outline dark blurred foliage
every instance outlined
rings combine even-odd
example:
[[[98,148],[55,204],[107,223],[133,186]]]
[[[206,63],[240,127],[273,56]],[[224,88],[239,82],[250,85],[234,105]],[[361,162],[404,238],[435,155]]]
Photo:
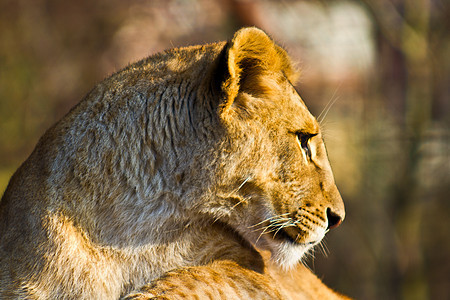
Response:
[[[285,46],[304,71],[297,89],[322,124],[337,183],[346,202],[347,217],[342,226],[328,234],[325,242],[308,264],[330,286],[359,299],[450,299],[450,187],[450,36],[450,6],[446,0],[365,0],[361,1],[241,0],[158,0],[154,1],[134,0],[61,1],[51,0],[1,0],[0,9],[0,190],[4,189],[11,174],[29,154],[43,132],[70,109],[101,79],[131,62],[167,48],[229,39],[240,26],[256,25],[264,29]]]

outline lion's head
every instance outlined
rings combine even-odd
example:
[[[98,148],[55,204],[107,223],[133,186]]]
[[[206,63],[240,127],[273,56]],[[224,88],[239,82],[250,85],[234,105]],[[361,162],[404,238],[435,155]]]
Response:
[[[223,131],[222,140],[218,147],[215,193],[217,200],[206,204],[202,211],[213,213],[230,225],[252,243],[271,251],[276,261],[286,267],[293,265],[312,247],[320,242],[328,230],[339,225],[344,218],[344,205],[334,181],[318,122],[311,114],[293,86],[297,73],[285,51],[278,46],[263,32],[254,28],[247,28],[237,32],[232,41],[227,44],[223,61],[226,65],[222,88],[225,99],[219,104],[218,115]]]

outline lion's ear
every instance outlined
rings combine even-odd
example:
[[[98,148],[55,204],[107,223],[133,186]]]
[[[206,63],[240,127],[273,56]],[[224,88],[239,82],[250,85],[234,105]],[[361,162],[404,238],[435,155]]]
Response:
[[[226,97],[225,101],[221,104],[221,111],[225,112],[231,107],[239,92],[244,91],[250,87],[258,85],[258,81],[261,75],[273,72],[281,72],[292,82],[296,80],[297,73],[288,55],[281,47],[277,46],[267,34],[261,30],[253,27],[244,28],[236,32],[232,40],[227,44],[226,53],[227,76],[222,85],[222,88],[225,93]]]

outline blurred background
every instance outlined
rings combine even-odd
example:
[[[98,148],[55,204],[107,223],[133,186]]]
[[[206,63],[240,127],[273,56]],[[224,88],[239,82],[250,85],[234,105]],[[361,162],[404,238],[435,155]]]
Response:
[[[0,0],[0,194],[4,191],[11,174],[29,154],[44,131],[76,104],[97,82],[131,62],[168,48],[229,39],[238,28],[249,25],[260,26],[285,48],[301,66],[302,74],[298,89],[308,106],[321,122],[336,180],[346,204],[347,218],[341,227],[328,233],[323,249],[316,250],[315,258],[308,261],[310,268],[331,287],[358,299],[450,299],[450,6],[448,0],[365,0],[361,1],[241,0],[127,0],[88,0],[68,1],[45,0]]]

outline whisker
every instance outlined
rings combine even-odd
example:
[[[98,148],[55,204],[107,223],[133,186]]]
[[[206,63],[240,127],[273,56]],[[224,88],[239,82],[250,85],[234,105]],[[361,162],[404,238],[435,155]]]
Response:
[[[267,226],[266,226],[262,232],[261,232],[256,240],[256,244],[257,244],[259,240],[266,231],[266,230],[271,227]]]
[[[320,113],[316,118],[318,121],[318,122],[322,124],[323,118],[322,120],[322,116],[326,110],[327,110],[330,105],[330,103],[334,100],[332,96]]]
[[[327,257],[328,257],[329,251],[328,246],[327,248],[326,242],[327,241],[323,240],[319,243],[319,248],[324,256]]]
[[[265,232],[270,233],[276,231],[277,231],[282,228],[289,226],[294,226],[291,219],[286,219],[284,220],[276,220],[275,222],[271,222],[267,225],[263,227],[253,229],[253,233],[262,229]],[[248,228],[251,228],[256,226],[252,226]]]
[[[267,233],[270,233],[275,232],[274,236],[283,228],[288,227],[286,226],[291,226],[292,221],[293,220],[284,218],[285,220],[284,222],[278,223],[271,222],[269,225],[262,227],[264,228],[255,229],[254,231],[262,230],[257,239],[256,242],[257,243],[262,236],[263,235]],[[275,221],[278,222],[282,220],[278,219]]]
[[[336,102],[339,98],[340,97],[336,97],[330,104],[329,106],[328,104],[328,108],[325,108],[327,109],[323,111],[323,117],[322,115],[321,113],[320,119],[318,119],[319,124],[322,124],[326,117],[328,113],[332,107]]]
[[[271,222],[271,220],[275,219],[279,219],[283,218],[283,216],[289,215],[289,213],[286,213],[279,215],[268,218],[260,222],[250,226],[249,228],[255,227],[267,222]]]
[[[281,218],[274,221],[272,221],[271,220],[270,225],[275,226],[281,225],[287,223],[287,222],[291,222],[293,221],[289,218]]]
[[[280,226],[276,231],[273,236],[275,237],[278,232],[284,228],[289,227],[295,227],[295,225],[291,222],[288,223],[287,221],[287,223]],[[297,236],[296,240],[298,238]]]
[[[315,263],[314,265],[315,259],[315,249],[313,248],[308,252],[307,253],[307,254],[310,259],[310,261],[312,265],[312,269],[315,269]]]
[[[297,227],[291,219],[286,219],[286,217],[284,222],[278,223],[282,220],[276,220],[277,223],[272,223],[262,228],[256,229],[254,231],[262,230],[259,235],[256,241],[256,244],[262,236],[263,235],[267,233],[271,233],[275,232],[272,237],[275,237],[281,229],[288,227]]]
[[[248,176],[239,186],[239,187],[231,192],[228,196],[229,197],[231,197],[231,195],[239,191],[251,178],[251,176]]]
[[[334,91],[332,96],[327,104],[317,118],[318,121],[321,125],[331,108],[339,98],[340,97],[335,97],[337,92],[340,88],[342,84],[342,81],[341,81]]]
[[[231,211],[234,209],[240,204],[247,202],[245,197],[244,199],[243,197],[242,201],[241,199],[237,199],[239,200],[235,205],[230,208],[230,212]],[[249,197],[248,199],[250,199]]]
[[[238,202],[230,208],[227,212],[228,213],[229,213],[237,207],[238,205],[246,202],[245,198],[243,199],[237,199],[240,201]],[[225,212],[223,212],[221,213],[215,217],[214,222],[213,220],[213,225],[216,222],[226,214]]]
[[[227,198],[229,198],[235,193],[239,191],[252,177],[253,176],[248,176],[237,188],[228,194]],[[245,198],[245,197],[241,199],[238,199],[239,201],[229,209],[227,213],[229,213],[233,210],[240,204],[247,202],[246,199],[251,199],[249,198]],[[214,218],[213,224],[216,222],[225,215],[225,212],[223,212],[219,214]]]

